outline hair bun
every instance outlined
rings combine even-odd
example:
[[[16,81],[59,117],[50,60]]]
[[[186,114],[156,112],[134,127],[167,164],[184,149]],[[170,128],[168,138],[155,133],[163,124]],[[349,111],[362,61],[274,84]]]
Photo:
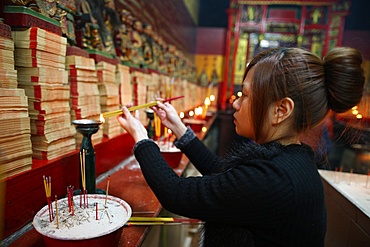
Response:
[[[350,109],[361,101],[365,79],[363,70],[361,66],[362,62],[362,57],[360,52],[354,48],[346,47],[336,47],[330,51],[323,59],[325,74],[325,78],[328,90],[329,108],[338,113],[344,112]]]

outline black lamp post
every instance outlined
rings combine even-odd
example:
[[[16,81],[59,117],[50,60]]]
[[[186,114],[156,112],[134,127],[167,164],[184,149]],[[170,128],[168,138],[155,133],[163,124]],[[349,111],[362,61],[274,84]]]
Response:
[[[85,152],[85,177],[86,189],[88,193],[92,194],[97,193],[96,188],[96,172],[95,153],[93,145],[91,140],[91,136],[99,130],[99,126],[103,123],[98,121],[85,119],[80,120],[73,120],[72,122],[75,126],[77,131],[83,135],[82,144],[81,142],[80,153]],[[80,162],[81,165],[81,159]],[[81,176],[82,178],[82,173]]]

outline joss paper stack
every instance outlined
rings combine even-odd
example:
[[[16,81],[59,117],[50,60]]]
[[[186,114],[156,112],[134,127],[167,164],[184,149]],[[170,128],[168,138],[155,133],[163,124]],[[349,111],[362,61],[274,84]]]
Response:
[[[133,90],[132,91],[131,77],[129,67],[121,64],[117,64],[116,67],[116,84],[117,84],[119,88],[120,102],[119,102],[121,106],[129,103],[133,100],[132,96]]]
[[[116,65],[101,61],[96,64],[97,71],[98,75],[98,82],[100,97],[100,101],[101,111],[104,112],[114,111],[120,109],[119,100],[119,89],[116,83]],[[121,134],[121,128],[118,121],[115,117],[105,119],[103,126],[103,135],[109,138],[112,138]]]
[[[192,84],[188,79],[183,79],[183,90],[181,95],[182,95],[185,97],[182,99],[183,103],[183,110],[187,110],[192,108],[189,108],[190,99],[187,97],[189,90],[190,92],[189,85]]]
[[[135,70],[131,71],[131,75],[133,86],[133,101],[134,105],[141,105],[149,102],[147,97],[147,93],[146,74],[141,71]],[[140,121],[144,126],[147,125],[148,120],[147,119],[145,111],[146,109],[140,109],[139,119]],[[149,100],[152,101],[152,99]]]
[[[121,107],[128,104],[129,103],[133,102],[133,91],[131,81],[131,76],[129,67],[121,64],[117,64],[116,67],[116,76],[115,76],[117,87],[118,85],[119,93],[119,103]],[[122,127],[121,129],[121,133],[125,133],[126,132]]]
[[[186,90],[187,86],[187,79],[184,79],[180,78],[176,90],[174,94],[174,97],[179,96],[183,96],[186,94],[184,94]],[[178,111],[186,111],[187,109],[185,103],[185,97],[171,102]]]
[[[31,121],[31,135],[33,155],[35,159],[49,160],[60,157],[75,150],[76,146],[74,136],[76,132],[75,128],[71,123],[69,97],[70,99],[70,88],[68,84],[68,74],[64,67],[67,42],[66,38],[36,27],[33,27],[26,30],[12,32],[15,44],[15,64],[18,74],[18,86],[24,89],[28,98],[28,108]]]
[[[185,97],[189,100],[187,102],[188,104],[186,108],[187,109],[193,109],[198,106],[197,103],[197,88],[198,88],[197,84],[193,83],[188,83],[188,91],[185,93],[187,93]]]
[[[15,69],[14,68],[14,42],[12,38],[3,36],[0,35],[0,87],[3,88],[17,88],[17,73]]]
[[[160,97],[160,87],[159,89],[160,83],[160,76],[158,73],[154,72],[151,73],[146,75],[147,89],[147,97],[149,101],[154,100],[156,100],[156,98]]]
[[[71,104],[71,114],[73,120],[80,119],[87,119],[98,120],[101,112],[100,101],[100,96],[98,86],[98,78],[94,59],[86,57],[73,55],[66,56],[66,61],[65,65],[69,75],[70,90],[71,94],[70,100]],[[97,133],[93,134],[91,138],[93,144],[101,142],[103,138],[103,131],[100,129]],[[80,147],[83,136],[79,133],[76,133],[76,141],[77,147]],[[99,128],[102,128],[101,124]]]
[[[4,31],[4,35],[0,35],[0,69],[0,127],[1,131],[0,140],[0,180],[27,170],[32,169],[32,151],[30,127],[30,121],[28,111],[27,97],[23,89],[17,89],[17,72],[14,68],[14,42],[11,36],[11,27],[1,24],[4,29],[9,31],[8,35]]]
[[[175,78],[170,81],[172,82],[171,89],[171,93],[172,91],[171,97],[179,96],[182,95],[183,91],[182,90],[182,79],[178,77]],[[179,112],[182,109],[181,106],[182,99],[180,99],[178,100],[172,101],[171,103]]]
[[[167,76],[168,75],[163,75],[160,81],[160,85],[161,97],[164,98],[170,98],[172,93],[171,92],[170,88],[171,82],[171,77]]]
[[[28,111],[27,97],[23,89],[18,89],[17,72],[14,68],[14,41],[11,36],[11,28],[3,23],[0,23],[0,28],[2,31],[0,35],[0,121],[0,128],[1,132],[0,139],[0,180],[13,175],[23,172],[32,168],[32,151],[30,127],[30,121]]]

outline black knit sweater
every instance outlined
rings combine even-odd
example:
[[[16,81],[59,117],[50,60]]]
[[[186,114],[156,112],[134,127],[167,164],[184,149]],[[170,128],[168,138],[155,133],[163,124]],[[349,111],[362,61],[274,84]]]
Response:
[[[202,174],[202,177],[179,177],[166,163],[161,154],[157,145],[151,141],[140,141],[135,147],[134,152],[147,182],[164,208],[176,214],[206,221],[203,239],[203,246],[292,246],[296,247],[301,246],[319,247],[324,245],[324,240],[326,228],[326,213],[323,188],[316,166],[312,149],[306,145],[292,145],[284,146],[274,142],[261,145],[250,142],[241,142],[231,150],[228,156],[220,160],[197,138],[192,138],[183,145],[179,145],[182,151]]]

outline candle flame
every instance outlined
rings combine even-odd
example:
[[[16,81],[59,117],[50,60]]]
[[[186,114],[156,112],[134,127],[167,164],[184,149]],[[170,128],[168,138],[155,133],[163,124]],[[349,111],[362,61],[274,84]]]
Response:
[[[105,117],[104,119],[103,114],[100,114],[100,121],[103,123],[105,123]]]
[[[204,105],[209,106],[211,103],[209,96],[208,98],[207,96],[204,102]]]

